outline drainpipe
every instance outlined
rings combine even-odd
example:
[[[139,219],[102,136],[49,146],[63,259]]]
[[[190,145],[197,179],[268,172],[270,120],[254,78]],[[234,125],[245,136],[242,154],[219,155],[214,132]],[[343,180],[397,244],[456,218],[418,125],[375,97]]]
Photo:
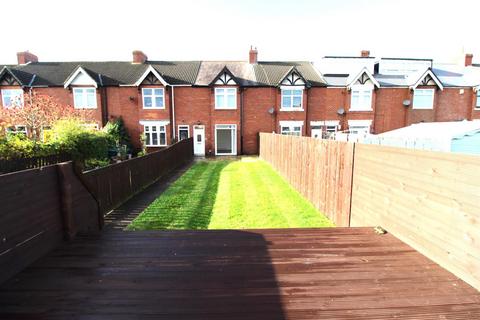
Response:
[[[175,123],[175,99],[174,90],[174,86],[171,86],[172,90],[172,99],[171,103],[172,109],[172,136],[173,140],[174,140],[176,136],[175,135],[176,130]]]
[[[240,154],[243,154],[243,135],[244,129],[243,131],[244,119],[244,88],[240,88],[241,92],[240,90]]]

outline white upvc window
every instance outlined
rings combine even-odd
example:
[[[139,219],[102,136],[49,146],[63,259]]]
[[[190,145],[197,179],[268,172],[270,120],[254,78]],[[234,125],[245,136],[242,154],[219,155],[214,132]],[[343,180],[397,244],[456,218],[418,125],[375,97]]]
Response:
[[[215,88],[215,109],[236,109],[237,107],[237,89],[235,88]]]
[[[480,88],[479,88],[476,93],[476,107],[474,108],[479,109],[480,109]]]
[[[434,95],[435,89],[414,89],[413,104],[413,109],[433,109],[434,97]]]
[[[280,121],[280,133],[283,135],[292,135],[301,136],[302,134],[303,121]]]
[[[348,132],[349,134],[358,135],[365,135],[370,134],[371,127],[372,121],[370,120],[349,120],[348,123]]]
[[[156,147],[165,146],[167,145],[166,140],[166,126],[152,123],[153,124],[144,124],[144,126],[145,142],[147,147]]]
[[[298,111],[303,109],[303,88],[293,88],[284,87],[282,88],[281,89],[281,111]]]
[[[1,91],[2,101],[2,105],[5,107],[9,107],[13,105],[18,106],[23,106],[23,90],[19,89],[2,89]]]
[[[74,108],[81,109],[96,109],[97,107],[96,90],[97,89],[89,87],[86,87],[82,88],[73,88],[74,102]]]
[[[350,111],[372,111],[372,99],[373,87],[369,85],[356,85],[351,87],[351,100]]]
[[[7,128],[7,133],[14,134],[20,134],[27,135],[27,127],[23,125],[15,125],[15,126]]]
[[[187,125],[179,125],[178,128],[178,139],[179,141],[190,138],[189,137],[189,126]]]
[[[142,92],[143,108],[146,109],[164,109],[165,107],[165,101],[164,88],[142,88]]]

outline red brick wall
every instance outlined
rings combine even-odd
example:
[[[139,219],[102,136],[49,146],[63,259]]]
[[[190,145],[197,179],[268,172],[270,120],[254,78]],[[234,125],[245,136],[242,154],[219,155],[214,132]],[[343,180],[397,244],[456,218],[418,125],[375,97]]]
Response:
[[[376,91],[376,101],[375,110],[374,131],[375,134],[381,133],[399,128],[405,126],[407,108],[403,104],[403,100],[411,99],[409,88],[383,88]]]
[[[276,128],[275,115],[268,113],[268,110],[276,105],[277,88],[272,88],[267,87],[263,88],[246,88],[243,93],[244,103],[243,140],[243,150],[244,154],[258,154],[258,132],[274,132]]]
[[[309,101],[308,118],[307,135],[311,136],[311,130],[310,121],[336,120],[340,121],[341,127],[343,129],[345,125],[345,116],[338,115],[337,110],[340,108],[345,108],[345,100],[346,90],[341,88],[310,88],[308,97]]]
[[[276,120],[276,126],[275,131],[280,134],[280,121],[302,121],[305,123],[302,127],[302,135],[306,135],[306,130],[307,122],[306,124],[307,118],[306,120],[309,105],[308,94],[308,90],[303,90],[303,111],[281,111],[281,90],[278,88],[276,88],[275,100]]]
[[[468,119],[470,118],[470,113],[472,109],[471,105],[473,90],[470,88],[444,88],[443,92],[439,90],[436,93],[437,99],[436,104],[435,117],[435,121],[452,121]]]

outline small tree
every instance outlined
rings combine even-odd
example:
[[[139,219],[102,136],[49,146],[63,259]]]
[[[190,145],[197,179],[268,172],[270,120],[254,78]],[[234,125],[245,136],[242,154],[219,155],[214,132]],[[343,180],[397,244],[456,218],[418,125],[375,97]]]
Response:
[[[3,122],[3,126],[21,125],[27,127],[27,137],[35,141],[40,139],[42,128],[49,127],[53,125],[56,121],[63,119],[76,119],[83,121],[90,119],[92,115],[91,111],[79,110],[67,105],[62,105],[58,103],[51,97],[47,95],[42,95],[31,91],[23,95],[23,99],[17,99],[11,106],[4,108],[0,118],[0,127]]]

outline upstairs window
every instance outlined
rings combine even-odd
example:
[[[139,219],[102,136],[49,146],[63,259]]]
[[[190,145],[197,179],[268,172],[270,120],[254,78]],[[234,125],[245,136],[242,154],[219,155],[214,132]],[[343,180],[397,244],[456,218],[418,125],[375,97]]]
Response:
[[[74,107],[80,109],[93,109],[97,108],[96,89],[94,88],[73,88],[74,100]]]
[[[215,88],[215,109],[236,109],[236,88]]]
[[[350,111],[372,111],[372,96],[373,88],[369,86],[362,85],[360,86],[352,86],[351,93],[351,100]]]
[[[152,124],[150,125],[144,125],[145,142],[147,147],[153,147],[166,146],[166,129],[164,125],[160,125]]]
[[[164,99],[164,89],[162,88],[142,88],[143,106],[143,108],[148,109],[164,109],[165,102]]]
[[[476,98],[476,108],[479,109],[480,109],[480,88],[478,91],[477,89]]]
[[[2,101],[2,105],[5,107],[9,107],[14,105],[17,106],[23,106],[23,90],[19,89],[4,89],[2,90],[1,91]]]
[[[285,110],[289,110],[302,109],[303,107],[303,90],[301,89],[282,89],[281,91],[281,95],[282,101],[281,108]]]
[[[434,95],[434,89],[416,89],[414,90],[413,103],[413,109],[433,109]]]

